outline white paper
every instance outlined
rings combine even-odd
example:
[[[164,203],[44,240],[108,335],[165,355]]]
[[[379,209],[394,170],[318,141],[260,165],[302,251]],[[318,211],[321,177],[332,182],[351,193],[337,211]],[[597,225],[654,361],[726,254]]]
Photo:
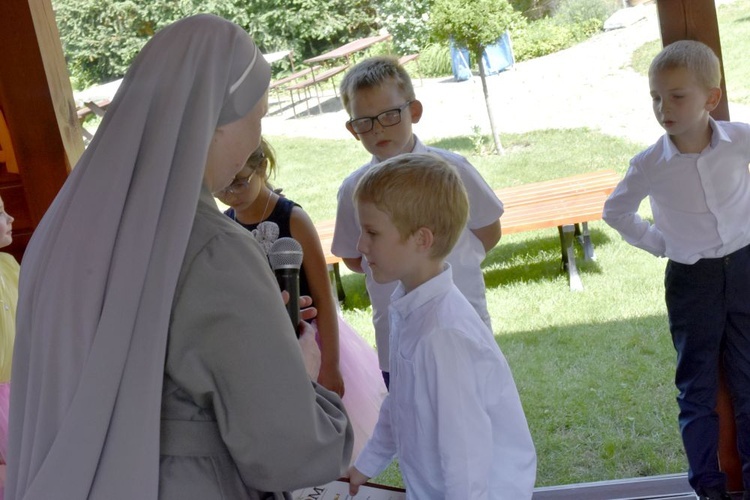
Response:
[[[357,495],[353,497],[349,495],[349,483],[337,480],[322,486],[307,488],[292,492],[292,499],[297,500],[405,500],[406,497],[405,492],[373,487],[365,485],[361,486]]]

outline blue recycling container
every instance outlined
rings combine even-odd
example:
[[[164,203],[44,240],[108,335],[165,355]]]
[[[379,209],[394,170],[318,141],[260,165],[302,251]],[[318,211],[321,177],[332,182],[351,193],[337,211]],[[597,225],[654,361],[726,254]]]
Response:
[[[515,64],[509,33],[506,31],[496,42],[486,47],[482,58],[482,62],[486,75],[494,75],[510,68]],[[472,78],[471,65],[471,56],[467,48],[456,46],[451,38],[450,43],[451,60],[453,76],[456,81],[464,81]]]

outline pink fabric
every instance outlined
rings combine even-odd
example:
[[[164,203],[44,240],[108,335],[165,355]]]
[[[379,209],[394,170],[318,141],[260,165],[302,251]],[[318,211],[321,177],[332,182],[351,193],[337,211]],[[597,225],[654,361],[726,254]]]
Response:
[[[381,404],[387,393],[380,369],[376,351],[350,326],[344,320],[339,313],[338,319],[339,331],[340,368],[345,385],[345,393],[342,399],[350,419],[355,435],[352,457],[352,464],[357,457],[371,435],[378,419]]]

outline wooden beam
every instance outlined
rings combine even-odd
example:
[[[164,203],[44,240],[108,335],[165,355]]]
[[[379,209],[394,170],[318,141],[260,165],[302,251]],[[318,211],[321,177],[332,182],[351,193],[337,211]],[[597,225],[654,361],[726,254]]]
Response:
[[[721,63],[722,79],[721,83],[722,97],[718,106],[711,114],[715,119],[729,121],[728,99],[726,89],[717,15],[714,0],[656,0],[663,45],[665,46],[675,41],[687,39],[700,41],[712,48],[719,58]],[[720,426],[719,449],[720,468],[727,474],[727,486],[730,491],[743,491],[741,464],[736,444],[736,428],[733,409],[727,386],[722,375],[717,405]]]
[[[0,105],[6,121],[12,149],[18,166],[18,173],[4,171],[0,172],[0,188],[2,195],[11,199],[14,212],[10,212],[19,221],[28,221],[28,227],[23,227],[18,223],[14,224],[14,244],[7,250],[20,259],[33,230],[41,219],[67,177],[70,170],[83,152],[82,135],[75,108],[72,91],[50,0],[1,0],[0,5]]]
[[[721,63],[722,78],[721,83],[722,97],[718,106],[711,114],[715,119],[729,121],[728,99],[726,89],[717,15],[714,0],[657,0],[657,9],[663,44],[665,46],[677,40],[694,40],[702,42],[712,48],[719,58]]]

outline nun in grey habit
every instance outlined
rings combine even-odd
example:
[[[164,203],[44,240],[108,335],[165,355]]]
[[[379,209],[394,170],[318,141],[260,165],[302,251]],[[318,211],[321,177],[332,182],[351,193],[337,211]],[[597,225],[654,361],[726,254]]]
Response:
[[[152,37],[130,68],[96,135],[38,227],[26,251],[21,272],[11,408],[6,500],[45,500],[252,499],[285,497],[282,491],[327,482],[342,473],[351,454],[352,432],[339,398],[308,380],[294,333],[269,266],[253,236],[220,213],[211,194],[229,184],[259,142],[261,117],[266,111],[270,69],[249,36],[236,25],[214,16],[199,15],[174,23]]]

